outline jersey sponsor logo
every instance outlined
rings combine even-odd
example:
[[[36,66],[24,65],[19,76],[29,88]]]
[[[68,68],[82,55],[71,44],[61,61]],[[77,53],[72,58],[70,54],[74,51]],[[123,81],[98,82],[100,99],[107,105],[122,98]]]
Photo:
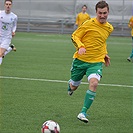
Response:
[[[6,23],[2,22],[2,26],[3,24],[2,29],[4,30],[8,30],[8,27],[9,23]]]

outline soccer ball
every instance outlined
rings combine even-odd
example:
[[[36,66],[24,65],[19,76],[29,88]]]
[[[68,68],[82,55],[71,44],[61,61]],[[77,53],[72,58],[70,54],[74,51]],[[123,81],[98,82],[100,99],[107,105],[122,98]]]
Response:
[[[42,127],[41,131],[42,129],[42,133],[60,133],[60,128],[58,123],[52,120],[47,120],[47,121],[43,123]]]

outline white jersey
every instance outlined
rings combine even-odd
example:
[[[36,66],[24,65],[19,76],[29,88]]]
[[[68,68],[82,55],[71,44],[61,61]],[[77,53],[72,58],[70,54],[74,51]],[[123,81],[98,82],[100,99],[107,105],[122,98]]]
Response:
[[[12,12],[11,12],[8,14],[5,13],[5,10],[1,11],[0,12],[0,37],[5,38],[10,38],[11,40],[12,36],[12,32],[15,32],[17,27],[17,15],[16,15]]]

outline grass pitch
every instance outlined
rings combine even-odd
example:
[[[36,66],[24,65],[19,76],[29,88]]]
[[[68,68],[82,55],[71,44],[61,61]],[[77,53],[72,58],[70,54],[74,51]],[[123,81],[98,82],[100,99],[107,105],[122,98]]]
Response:
[[[83,82],[77,91],[71,97],[67,95],[67,82],[70,77],[70,69],[72,61],[72,57],[75,49],[71,41],[71,35],[48,34],[34,33],[24,33],[18,32],[12,42],[14,43],[17,48],[17,52],[12,52],[5,57],[3,63],[0,67],[0,133],[41,133],[41,127],[44,121],[51,119],[57,121],[59,124],[61,129],[61,133],[133,133],[132,112],[133,107],[132,103],[133,95],[133,63],[127,62],[126,58],[130,55],[131,49],[131,37],[109,37],[107,42],[109,55],[111,58],[111,64],[108,68],[104,67],[103,72],[103,77],[99,84],[96,97],[89,111],[88,111],[90,123],[86,124],[81,122],[76,118],[82,107],[85,93],[88,88],[86,76],[84,77]]]

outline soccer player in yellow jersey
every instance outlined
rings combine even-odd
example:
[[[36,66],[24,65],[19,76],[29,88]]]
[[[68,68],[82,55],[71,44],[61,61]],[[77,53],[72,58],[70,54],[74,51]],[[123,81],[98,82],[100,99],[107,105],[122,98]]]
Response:
[[[131,29],[132,42],[132,51],[130,55],[127,59],[130,63],[131,59],[133,62],[133,16],[132,16],[129,21],[128,25]]]
[[[96,95],[97,86],[99,81],[102,76],[102,70],[103,64],[104,62],[105,66],[109,66],[110,64],[110,58],[107,51],[106,45],[106,41],[109,36],[113,30],[113,26],[109,23],[108,24],[107,19],[109,12],[109,8],[108,4],[104,1],[100,1],[96,4],[95,8],[96,10],[96,18],[91,18],[91,19],[84,22],[72,35],[72,41],[76,48],[76,52],[75,52],[73,57],[74,59],[72,64],[71,73],[71,79],[69,80],[68,89],[68,95],[72,95],[74,91],[78,88],[84,75],[86,75],[89,83],[89,88],[86,92],[85,98],[84,99],[84,103],[81,111],[78,115],[77,118],[82,121],[86,123],[89,121],[86,117],[87,110],[89,109]]]
[[[76,16],[76,21],[75,25],[78,27],[85,21],[89,19],[90,19],[90,15],[86,12],[87,8],[87,7],[88,6],[84,5],[82,7],[82,12],[78,13],[77,18]]]

